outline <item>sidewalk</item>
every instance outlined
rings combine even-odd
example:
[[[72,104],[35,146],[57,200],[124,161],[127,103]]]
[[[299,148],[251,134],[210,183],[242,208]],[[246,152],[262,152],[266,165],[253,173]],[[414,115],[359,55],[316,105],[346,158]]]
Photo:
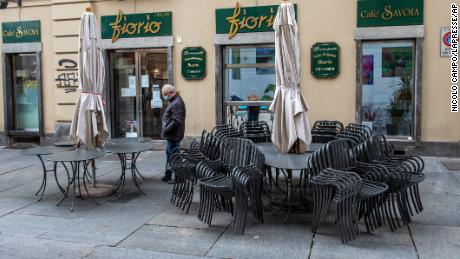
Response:
[[[323,223],[315,236],[311,232],[311,214],[291,216],[287,224],[283,224],[284,217],[265,213],[265,224],[258,224],[249,213],[245,236],[234,234],[230,226],[231,215],[224,213],[215,213],[212,228],[197,220],[198,194],[194,198],[194,203],[188,215],[169,203],[172,186],[159,181],[164,168],[165,153],[158,151],[145,152],[138,161],[138,169],[147,179],[141,185],[147,196],[137,192],[129,175],[126,182],[125,192],[120,200],[116,195],[100,200],[101,206],[97,206],[88,200],[77,200],[75,210],[72,214],[67,206],[55,207],[62,196],[53,179],[49,178],[47,189],[43,200],[39,203],[34,195],[41,183],[42,173],[41,165],[36,157],[21,156],[18,150],[0,148],[0,258],[195,258],[199,257],[214,258],[394,258],[459,258],[460,249],[460,171],[448,171],[440,161],[460,161],[459,157],[455,159],[432,157],[425,157],[427,179],[421,184],[422,199],[425,211],[415,216],[409,226],[392,233],[387,226],[372,234],[363,233],[348,245],[342,245],[332,220]],[[120,175],[119,162],[111,157],[106,157],[97,161],[99,182],[115,183]]]

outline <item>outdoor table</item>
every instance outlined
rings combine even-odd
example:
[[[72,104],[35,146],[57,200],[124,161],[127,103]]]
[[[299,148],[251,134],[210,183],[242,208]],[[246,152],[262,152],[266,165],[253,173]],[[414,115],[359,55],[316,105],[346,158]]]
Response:
[[[308,177],[307,171],[308,167],[308,157],[316,150],[323,146],[323,143],[314,143],[310,145],[309,150],[304,154],[282,153],[271,143],[264,143],[260,144],[256,144],[257,148],[265,155],[266,179],[268,182],[266,191],[269,201],[269,205],[273,210],[286,214],[286,222],[291,212],[297,212],[302,213],[308,211],[308,205],[304,195],[307,186],[306,177]],[[272,194],[273,188],[281,192],[283,197],[281,199],[273,197]],[[298,183],[294,183],[293,178],[293,171],[299,171],[299,179]],[[279,183],[279,178],[280,174],[284,179],[284,188],[281,187]],[[276,174],[274,180],[272,173],[271,168],[275,169]]]
[[[136,187],[145,195],[143,191],[140,187],[140,181],[137,176],[137,173],[141,178],[145,179],[140,173],[137,168],[136,163],[138,158],[141,153],[152,149],[151,144],[147,143],[142,143],[134,141],[132,142],[126,142],[111,144],[110,143],[105,146],[105,151],[109,153],[116,154],[119,158],[121,165],[122,172],[119,180],[115,189],[115,193],[120,188],[119,197],[121,197],[124,188],[126,175],[126,170],[130,170],[131,172],[133,182]],[[128,165],[129,160],[131,163]]]
[[[152,141],[153,139],[149,137],[141,137],[137,138],[113,138],[107,141],[107,144],[116,144],[133,143],[146,143]]]
[[[84,179],[83,180],[83,185],[85,190],[89,197],[94,203],[98,205],[98,204],[89,194],[86,184],[85,180],[88,172],[87,168],[90,161],[96,159],[105,155],[103,151],[97,149],[93,150],[75,149],[75,150],[56,153],[52,154],[47,157],[47,160],[54,162],[70,163],[72,170],[72,176],[68,184],[65,194],[63,198],[57,205],[58,206],[68,197],[68,193],[72,185],[72,202],[71,206],[70,211],[73,212],[74,208],[76,193],[76,188],[78,188],[80,194],[80,198],[83,198],[81,194],[82,194],[80,178]],[[84,176],[80,177],[80,169],[83,165],[83,175]]]
[[[74,143],[71,141],[61,141],[59,142],[55,142],[53,145],[57,147],[74,147]]]
[[[41,163],[43,171],[43,177],[41,185],[39,189],[34,196],[38,196],[40,194],[38,201],[42,200],[46,188],[47,180],[47,172],[54,172],[54,176],[57,184],[61,192],[65,194],[65,189],[61,186],[58,180],[56,170],[57,166],[57,162],[53,163],[53,168],[48,170],[42,157],[49,155],[59,152],[68,151],[73,149],[73,147],[66,147],[44,146],[39,146],[24,150],[19,153],[22,155],[37,156]],[[69,173],[67,168],[63,162],[62,164],[67,172],[67,176],[69,180]]]

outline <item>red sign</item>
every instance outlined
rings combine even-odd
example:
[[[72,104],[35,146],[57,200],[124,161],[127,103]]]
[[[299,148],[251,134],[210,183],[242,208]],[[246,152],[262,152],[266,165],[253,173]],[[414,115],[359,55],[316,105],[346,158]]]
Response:
[[[443,35],[443,44],[448,47],[451,47],[451,31],[448,32]]]

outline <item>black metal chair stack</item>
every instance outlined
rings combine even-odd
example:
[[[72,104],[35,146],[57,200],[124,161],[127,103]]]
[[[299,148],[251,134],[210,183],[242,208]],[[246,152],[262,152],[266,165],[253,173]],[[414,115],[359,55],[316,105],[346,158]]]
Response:
[[[245,230],[249,206],[252,210],[253,216],[261,222],[263,222],[263,214],[262,193],[263,175],[258,167],[250,166],[248,167],[235,167],[232,173],[232,180],[235,190],[235,205],[232,224],[234,232],[241,234],[243,234]]]
[[[222,142],[221,146],[220,159],[215,161],[201,161],[197,168],[197,173],[200,180],[200,206],[198,214],[198,218],[207,224],[211,224],[213,213],[215,208],[222,209],[227,212],[233,213],[233,203],[232,199],[235,195],[235,188],[241,188],[245,185],[249,184],[250,190],[257,192],[249,197],[254,198],[260,197],[262,189],[262,174],[261,169],[264,162],[264,157],[251,140],[240,138],[225,138]],[[245,176],[252,179],[247,180],[238,178],[238,172],[231,173],[237,166],[241,170],[248,167],[253,169],[248,170]],[[250,203],[255,211],[262,211],[262,201],[251,199]],[[245,229],[240,224],[235,222],[242,222],[240,216],[234,218],[234,226],[236,226],[236,230]],[[256,188],[251,183],[256,182],[261,188]],[[262,221],[262,214],[256,213]],[[239,208],[244,208],[244,206],[236,206]],[[238,183],[235,187],[234,180]],[[237,201],[241,201],[241,195]]]
[[[247,122],[243,123],[240,127],[240,131],[242,132],[244,138],[250,139],[251,140],[255,143],[262,143],[271,142],[271,132],[267,123],[263,121],[249,121],[251,122]]]
[[[331,195],[323,195],[325,190],[314,186],[318,178],[323,179],[324,175],[319,177],[326,168],[342,171],[335,171],[336,174],[343,171],[357,173],[361,182],[361,186],[358,191],[357,198],[356,212],[359,219],[364,219],[368,233],[383,225],[383,213],[382,209],[386,197],[385,192],[389,189],[385,183],[387,179],[387,172],[383,166],[361,163],[357,162],[352,143],[348,140],[341,139],[329,142],[326,146],[322,147],[309,157],[309,174],[312,178],[315,199],[314,208],[313,231],[315,232],[317,227],[326,215],[330,203],[333,198]],[[349,240],[343,237],[342,240],[348,242]]]
[[[361,143],[365,141],[371,137],[372,135],[372,131],[368,126],[354,123],[350,123],[338,134],[338,138],[343,138],[348,139],[354,142],[356,145]]]
[[[321,120],[315,122],[311,130],[312,140],[312,142],[317,143],[326,143],[333,140],[337,138],[338,134],[343,130],[343,125],[341,122],[337,121],[331,121]]]
[[[419,156],[400,156],[392,155],[392,149],[388,144],[383,135],[376,135],[365,142],[357,146],[358,155],[358,159],[365,162],[378,164],[386,168],[389,173],[389,178],[388,182],[389,188],[389,196],[387,201],[385,210],[390,227],[393,231],[401,226],[399,218],[401,218],[403,225],[409,224],[414,213],[420,213],[423,209],[418,186],[426,177],[422,172],[424,168],[424,162]]]
[[[212,134],[205,131],[203,132],[200,143],[194,145],[195,147],[188,150],[182,149],[176,149],[174,154],[171,157],[170,165],[175,176],[175,181],[172,193],[171,202],[175,205],[188,213],[190,207],[193,199],[194,188],[195,188],[197,181],[196,168],[199,162],[205,160],[214,160],[218,158],[220,144],[218,138]]]
[[[359,235],[359,231],[357,223],[357,209],[359,193],[362,187],[362,179],[355,173],[351,172],[334,170],[329,168],[324,170],[319,174],[312,178],[311,181],[314,192],[313,196],[315,205],[313,219],[313,232],[315,232],[320,222],[326,215],[329,207],[332,201],[335,201],[336,207],[336,224],[343,243],[347,243],[354,239]]]
[[[205,160],[216,160],[219,158],[219,154],[221,142],[224,138],[232,136],[242,136],[241,132],[231,126],[232,125],[217,125],[209,134],[205,129],[202,133],[200,142],[192,142],[189,149],[177,148],[173,151],[174,153],[171,157],[170,165],[175,176],[175,181],[170,202],[171,201],[176,207],[180,208],[188,213],[193,199],[194,190],[198,180],[196,172],[196,169],[199,162]]]

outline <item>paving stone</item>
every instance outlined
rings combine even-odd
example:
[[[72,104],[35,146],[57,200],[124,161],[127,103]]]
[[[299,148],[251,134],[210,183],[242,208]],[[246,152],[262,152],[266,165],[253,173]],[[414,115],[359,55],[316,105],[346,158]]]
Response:
[[[406,226],[398,229],[393,232],[390,230],[388,226],[384,226],[376,230],[371,233],[367,233],[364,225],[360,225],[359,228],[361,232],[360,234],[352,243],[360,242],[367,243],[374,243],[392,245],[401,245],[412,246],[413,244],[409,231]],[[335,224],[331,222],[322,223],[318,229],[315,235],[315,242],[341,243],[341,239]]]
[[[116,194],[110,202],[115,203],[123,203],[136,205],[153,206],[169,206],[173,185],[162,182],[159,178],[155,178],[147,181],[142,181],[141,188],[146,195],[142,195],[137,189],[132,182],[131,177],[126,179],[126,184],[121,199]],[[131,198],[136,195],[135,199]]]
[[[197,218],[198,204],[193,204],[188,214],[172,205],[165,209],[162,213],[155,217],[150,221],[146,224],[156,225],[178,227],[193,228],[200,229],[204,229],[209,228],[208,224],[202,222]],[[230,213],[220,212],[215,212],[212,223],[212,227],[226,227],[231,223],[232,217]]]
[[[460,195],[460,184],[451,173],[447,172],[438,172],[432,173],[427,174],[425,179],[419,186],[421,192],[425,194],[425,193],[434,194],[447,194]]]
[[[443,258],[459,258],[460,236],[460,227],[453,227],[429,225],[415,224],[411,224],[410,227],[411,231],[418,253],[420,259]]]
[[[460,219],[459,215],[460,207],[460,200],[457,195],[435,194],[428,194],[422,193],[421,195],[422,203],[424,207],[424,211],[419,214],[413,215],[413,222],[418,223],[435,225],[454,226],[460,226]]]
[[[156,215],[162,211],[163,207],[153,207],[106,203],[98,207],[98,209],[89,211],[83,214],[78,218],[71,219],[68,224],[59,227],[43,235],[42,237],[48,239],[76,242],[94,245],[115,245],[124,239]]]
[[[417,255],[413,246],[397,245],[391,245],[379,243],[352,242],[346,245],[335,242],[317,242],[315,238],[310,259],[339,259],[341,258],[346,259],[350,258],[357,259],[371,259],[394,258],[417,259]]]
[[[112,247],[102,246],[104,247],[99,247],[92,252],[87,258],[92,259],[118,259],[116,258],[125,259],[151,258],[154,259],[197,259],[202,257],[193,256],[189,255],[184,255],[173,253],[168,253],[137,249],[129,249],[116,247]],[[210,258],[209,256],[205,258]]]
[[[94,248],[90,246],[74,243],[40,239],[35,238],[6,236],[0,235],[0,257],[5,259],[8,258],[16,258],[14,259],[22,258],[26,259],[45,258],[64,258],[68,259],[77,258],[82,258],[91,252]]]
[[[224,228],[214,228],[200,229],[186,228],[168,227],[153,225],[145,225],[121,243],[119,246],[126,248],[138,248],[147,250],[151,250],[163,252],[168,252],[200,256],[204,256],[220,236],[224,230]]]
[[[23,208],[31,204],[36,202],[36,200],[34,199],[22,198],[0,197],[0,216],[2,216]]]
[[[2,217],[0,217],[0,233],[6,235],[14,235],[36,237],[49,231],[65,223],[69,220],[64,218],[42,216],[18,214],[13,213]]]
[[[425,167],[423,173],[427,174],[433,172],[448,172],[448,170],[442,165],[441,160],[439,157],[422,157],[423,161],[424,159]]]
[[[262,224],[255,221],[250,217],[244,235],[235,234],[230,226],[216,243],[207,255],[212,256],[228,258],[308,258],[312,237],[311,230],[308,226],[293,223],[283,224]]]

